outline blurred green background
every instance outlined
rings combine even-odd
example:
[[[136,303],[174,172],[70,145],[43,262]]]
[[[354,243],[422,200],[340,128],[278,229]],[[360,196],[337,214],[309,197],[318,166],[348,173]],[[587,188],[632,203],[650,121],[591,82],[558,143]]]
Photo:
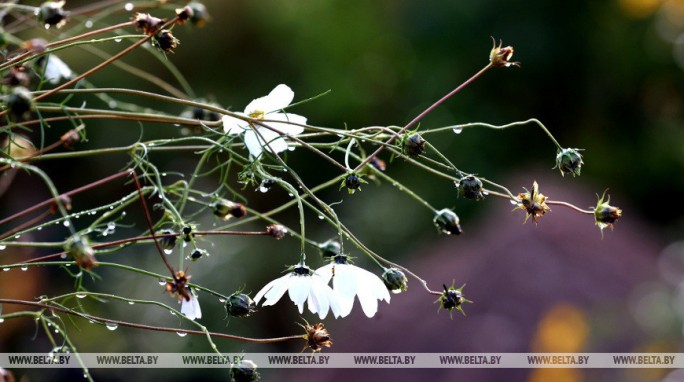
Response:
[[[684,1],[624,0],[565,2],[528,1],[342,1],[283,0],[279,1],[205,1],[212,20],[203,28],[177,27],[173,30],[182,45],[168,58],[185,76],[197,95],[237,111],[281,82],[290,85],[297,101],[331,90],[330,94],[292,110],[318,126],[357,128],[376,125],[402,125],[487,64],[492,37],[516,48],[513,58],[522,67],[492,70],[420,122],[423,128],[474,122],[502,124],[538,117],[564,146],[585,149],[582,177],[562,177],[553,167],[556,150],[542,131],[531,125],[502,131],[470,129],[457,136],[448,132],[428,138],[461,169],[504,183],[515,193],[536,180],[553,182],[555,190],[582,192],[568,196],[582,208],[595,204],[597,194],[609,188],[613,204],[623,208],[625,216],[598,246],[613,247],[621,238],[647,241],[654,251],[641,254],[654,268],[661,249],[683,238],[684,220],[684,11]],[[478,248],[478,240],[487,240],[487,219],[509,219],[510,204],[496,200],[473,203],[456,198],[455,186],[395,160],[387,172],[439,208],[456,207],[466,232],[458,238],[436,236],[431,213],[389,185],[368,185],[351,197],[334,189],[322,193],[323,201],[345,200],[337,209],[341,217],[369,247],[395,261],[413,264],[417,254],[431,255],[436,244]],[[299,244],[293,238],[280,241],[230,237],[206,242],[212,257],[192,266],[193,280],[225,293],[241,288],[254,293],[296,259]],[[209,352],[205,341],[119,328],[115,335],[82,325],[76,341],[82,351],[186,351]],[[202,322],[213,330],[257,336],[287,334],[297,330],[298,315],[287,302],[263,309],[254,319],[226,321],[220,303],[200,295],[205,317]],[[68,190],[125,168],[126,155],[43,163],[61,190]],[[94,290],[170,302],[153,280],[143,280],[108,269],[99,270],[104,279],[89,285]],[[89,124],[88,141],[81,149],[132,144],[141,134],[136,123],[99,121]],[[337,171],[300,148],[287,159],[312,185],[336,175]],[[155,86],[112,67],[90,78],[98,86],[128,87],[160,92]],[[174,77],[146,51],[136,51],[123,61],[151,72],[177,86]],[[40,338],[33,340],[30,322],[5,339],[10,351],[42,351]],[[135,311],[126,306],[93,304],[91,309],[133,320],[159,320],[155,312]],[[191,171],[197,156],[153,155],[162,171]],[[139,247],[115,259],[162,272],[148,247]],[[59,55],[75,72],[83,72],[100,61],[74,48]],[[289,199],[284,192],[260,194],[248,190],[251,208],[264,211]],[[475,317],[437,317],[438,331],[460,326],[463,320],[477,320],[478,309],[492,309],[484,299],[467,308]],[[93,190],[88,199],[78,200],[77,208],[112,201],[132,189]],[[41,288],[69,291],[69,279],[59,270],[43,270]],[[147,370],[95,373],[99,381],[151,377]],[[145,125],[144,139],[181,135],[176,126]],[[331,227],[320,225],[311,214],[307,231],[312,239],[323,241],[335,234]],[[644,340],[668,338],[672,345],[681,342],[681,316],[662,333]],[[274,350],[218,341],[221,351],[267,351]],[[21,195],[16,192],[0,200],[4,212],[20,207]],[[517,225],[523,218],[516,212],[509,232],[534,232],[533,224]],[[106,26],[129,18],[120,3],[120,11],[96,23]],[[571,374],[553,380],[600,380],[600,374]],[[508,380],[544,380],[543,376],[520,371]],[[620,376],[624,380],[660,380],[664,373],[650,375]],[[32,29],[21,37],[45,36],[53,40],[56,32]],[[555,209],[539,223],[564,225]],[[149,103],[150,107],[176,114],[183,112],[177,106]],[[182,370],[167,378],[180,380],[193,377],[198,371]],[[602,349],[592,335],[578,351]],[[278,218],[296,228],[294,209]],[[54,124],[46,141],[57,139],[65,130]],[[597,228],[578,240],[601,240]],[[142,220],[135,229],[120,230],[119,235],[133,234],[143,228]],[[216,180],[206,179],[199,186],[212,191]],[[354,337],[344,330],[336,335],[341,343]],[[208,228],[216,222],[209,215],[199,223]],[[291,344],[277,350],[300,351],[300,344]],[[663,282],[668,293],[675,294],[676,284]],[[92,2],[67,1],[67,9]],[[172,11],[151,11],[156,16],[169,17]],[[113,44],[102,48],[112,53],[121,48]],[[435,307],[428,300],[426,311],[432,317]],[[321,264],[311,249],[312,267]],[[71,23],[84,23],[88,17],[74,17]],[[487,277],[486,270],[468,284]],[[224,378],[207,371],[205,378]],[[276,378],[276,371],[264,371],[264,375]],[[533,236],[529,251],[538,250]],[[621,233],[621,225],[637,224]],[[17,185],[32,183],[18,177]],[[527,351],[531,348],[515,348],[508,351]],[[578,223],[591,226],[591,218]],[[617,346],[610,350],[634,351]],[[484,374],[471,380],[488,380]],[[359,265],[371,263],[360,257]]]

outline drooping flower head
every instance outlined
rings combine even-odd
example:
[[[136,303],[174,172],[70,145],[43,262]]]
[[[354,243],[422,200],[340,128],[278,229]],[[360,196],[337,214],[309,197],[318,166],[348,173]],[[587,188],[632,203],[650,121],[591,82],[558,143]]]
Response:
[[[298,308],[300,315],[303,311],[305,301],[308,305],[308,308],[311,313],[318,314],[321,319],[325,318],[330,309],[336,318],[340,316],[340,307],[336,297],[332,290],[327,284],[327,280],[304,264],[300,263],[292,268],[286,275],[272,281],[262,288],[255,296],[254,301],[258,304],[262,298],[266,298],[261,306],[268,306],[273,305],[278,302],[287,291],[290,298]]]
[[[222,117],[224,132],[228,135],[236,135],[244,133],[244,143],[253,158],[259,158],[265,148],[272,153],[278,153],[288,149],[288,145],[283,136],[295,136],[302,133],[304,129],[301,125],[306,124],[307,118],[296,114],[281,112],[294,100],[294,92],[286,85],[280,84],[266,96],[255,99],[248,104],[243,113],[237,113],[256,121],[252,122],[226,115]],[[264,122],[270,129],[254,122],[266,119],[270,122]]]
[[[606,197],[606,192],[600,197],[594,210],[595,224],[600,228],[602,233],[605,228],[613,228],[614,223],[622,216],[622,210],[619,208],[610,205],[610,196]]]
[[[438,300],[434,301],[440,303],[440,307],[438,310],[444,309],[449,311],[451,318],[451,314],[454,309],[459,310],[465,317],[465,313],[461,305],[466,302],[472,303],[472,301],[465,298],[463,295],[462,291],[466,284],[463,284],[460,288],[456,289],[452,282],[452,286],[447,288],[447,286],[443,284],[444,290]]]
[[[333,343],[329,334],[327,330],[321,322],[312,326],[307,321],[306,325],[302,325],[306,332],[306,334],[302,336],[307,340],[307,344],[304,348],[308,347],[314,352],[320,352],[323,347],[331,347]]]
[[[318,269],[316,272],[324,277],[326,284],[332,279],[333,289],[336,294],[338,302],[340,306],[340,313],[343,318],[350,313],[354,303],[355,297],[357,297],[364,312],[367,317],[373,317],[378,309],[378,301],[390,301],[390,295],[388,290],[381,279],[373,273],[349,263],[349,257],[342,254],[335,255],[331,263]]]

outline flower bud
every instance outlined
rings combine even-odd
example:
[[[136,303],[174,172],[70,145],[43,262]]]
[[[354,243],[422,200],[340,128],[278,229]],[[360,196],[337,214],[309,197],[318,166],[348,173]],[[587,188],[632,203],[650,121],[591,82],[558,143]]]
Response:
[[[595,220],[595,224],[598,225],[602,233],[605,228],[609,227],[612,229],[614,224],[622,215],[622,209],[609,205],[610,199],[609,195],[604,202],[605,195],[605,191],[602,197],[600,197],[594,211]]]
[[[193,232],[192,234],[193,229],[192,226],[185,226],[182,230],[183,236],[183,240],[186,242],[190,242],[194,236]]]
[[[213,214],[224,220],[228,220],[231,216],[236,218],[240,218],[244,217],[247,213],[246,209],[243,204],[239,203],[234,203],[230,201],[224,199],[220,199],[212,204]]]
[[[574,178],[574,176],[579,176],[581,171],[581,167],[583,163],[582,157],[578,150],[580,149],[566,148],[558,152],[556,159],[556,166],[553,168],[558,168],[563,176],[567,173],[572,174]]]
[[[136,13],[133,18],[135,22],[136,29],[141,29],[144,33],[148,35],[152,34],[156,34],[159,28],[164,24],[166,20],[154,17],[149,14]]]
[[[382,279],[386,287],[393,293],[397,294],[407,290],[407,284],[408,280],[405,275],[402,271],[396,268],[388,268],[382,275]]]
[[[465,302],[473,302],[463,297],[462,289],[466,286],[463,284],[459,289],[455,289],[452,283],[452,286],[448,288],[443,284],[444,291],[436,302],[440,302],[440,310],[443,309],[448,310],[451,316],[452,311],[455,309],[459,310],[464,316],[465,314],[462,308],[462,304]]]
[[[320,246],[321,254],[322,257],[328,259],[337,256],[341,253],[341,245],[338,241],[332,240],[328,240]]]
[[[547,197],[538,192],[538,183],[534,180],[532,191],[527,190],[527,192],[518,194],[517,199],[522,203],[515,209],[521,209],[525,210],[527,214],[524,222],[526,222],[529,218],[531,216],[535,222],[538,222],[538,218],[544,215],[550,209],[546,203]]]
[[[172,33],[169,29],[165,29],[154,35],[152,42],[153,45],[165,53],[174,53],[174,51],[177,47],[180,42]]]
[[[323,347],[329,347],[333,344],[331,338],[329,334],[322,323],[319,323],[312,326],[307,324],[308,325],[304,326],[306,333],[305,337],[307,341],[307,345],[313,352],[317,352],[321,351]]]
[[[200,259],[205,256],[208,256],[208,254],[206,250],[198,249],[196,249],[191,253],[190,258],[192,261],[196,261]]]
[[[170,251],[173,250],[176,244],[177,238],[174,232],[170,230],[165,230],[161,232],[161,235],[175,235],[173,236],[163,236],[158,238],[158,242],[161,248],[166,251]]]
[[[482,189],[482,181],[478,178],[472,175],[468,175],[456,183],[458,190],[459,195],[467,199],[478,200],[484,199],[484,195]]]
[[[192,14],[190,18],[190,22],[194,25],[198,27],[203,27],[210,18],[205,5],[201,3],[197,2],[190,2],[187,7],[188,7],[192,10]]]
[[[66,251],[74,260],[78,266],[86,270],[89,270],[98,265],[98,264],[95,258],[93,249],[87,244],[87,239],[75,234],[67,240],[66,247]]]
[[[259,380],[260,376],[257,370],[257,365],[253,361],[249,360],[242,360],[237,364],[232,366],[230,370],[230,374],[231,382],[251,382]]]
[[[414,133],[404,140],[403,145],[404,152],[411,156],[418,156],[422,154],[425,150],[426,141],[418,133]]]
[[[287,230],[284,226],[275,224],[274,224],[267,226],[267,233],[273,237],[277,240],[279,240],[283,238],[287,232]]]
[[[257,311],[256,304],[247,294],[241,293],[236,292],[229,297],[226,302],[225,307],[228,314],[232,316],[241,318],[250,316]]]
[[[33,104],[31,95],[27,89],[23,87],[15,87],[12,91],[12,93],[8,95],[6,100],[7,106],[12,114],[18,117],[23,117],[29,113],[33,109]]]
[[[78,129],[71,129],[64,134],[60,137],[60,141],[61,141],[63,146],[68,149],[73,149],[76,143],[80,141],[81,138],[77,130]]]
[[[452,234],[459,235],[462,231],[460,225],[460,220],[456,213],[449,209],[443,209],[437,212],[433,220],[434,223],[441,233],[448,234]]]
[[[357,189],[360,190],[361,183],[362,184],[367,182],[361,178],[361,176],[353,172],[346,175],[341,184],[340,189],[345,188],[347,189],[349,194],[353,194]]]
[[[502,40],[497,47],[494,38],[492,38],[493,42],[493,47],[490,53],[490,62],[493,66],[498,67],[520,66],[519,62],[511,62],[510,59],[514,53],[513,47],[509,46],[505,47],[502,47]]]
[[[37,16],[38,20],[46,25],[46,27],[53,26],[59,28],[66,23],[68,14],[62,9],[66,1],[47,1],[42,4],[39,9]]]

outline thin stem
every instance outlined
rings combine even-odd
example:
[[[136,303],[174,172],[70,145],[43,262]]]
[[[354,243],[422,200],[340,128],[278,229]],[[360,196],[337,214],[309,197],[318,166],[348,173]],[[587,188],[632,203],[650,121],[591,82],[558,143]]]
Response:
[[[302,335],[295,335],[283,337],[258,339],[222,333],[208,332],[197,330],[187,330],[183,329],[148,325],[139,324],[123,321],[110,319],[74,311],[69,309],[37,302],[0,298],[0,303],[31,306],[52,311],[56,311],[76,316],[97,322],[104,325],[109,324],[114,324],[121,326],[156,331],[175,333],[181,332],[194,335],[200,335],[204,336],[208,334],[211,337],[235,340],[252,343],[264,344],[282,342],[297,339],[303,339]]]
[[[489,64],[449,93],[441,98],[426,109],[417,116],[406,125],[394,136],[387,140],[386,145],[390,145],[400,136],[417,123],[424,117],[443,103],[454,95],[462,90],[466,86],[478,78],[493,66],[491,62]],[[371,159],[379,154],[384,148],[384,146],[380,146],[375,152],[370,155],[353,170],[358,171],[370,162]]]

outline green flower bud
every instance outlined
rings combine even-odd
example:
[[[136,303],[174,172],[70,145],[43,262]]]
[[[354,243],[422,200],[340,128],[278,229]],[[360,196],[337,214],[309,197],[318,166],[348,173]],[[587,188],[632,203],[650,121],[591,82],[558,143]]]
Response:
[[[426,141],[418,133],[414,133],[404,140],[403,145],[404,152],[411,156],[418,156],[422,154],[425,150]]]
[[[173,53],[177,47],[180,42],[172,33],[169,29],[165,29],[154,35],[152,42],[153,45],[165,53]]]
[[[257,381],[261,378],[257,370],[257,365],[253,361],[249,360],[243,360],[237,364],[231,367],[230,374],[231,382],[250,382]]]
[[[460,224],[460,220],[456,213],[449,209],[443,209],[438,211],[433,220],[434,223],[441,233],[448,234],[452,234],[459,235],[462,231]]]
[[[198,27],[203,27],[209,19],[209,15],[205,5],[201,3],[197,2],[192,2],[187,5],[192,10],[192,14],[190,18],[190,22],[194,25]]]
[[[341,253],[341,245],[338,241],[332,240],[328,240],[320,246],[321,254],[322,258],[331,258],[336,256]]]
[[[247,213],[246,209],[243,204],[239,203],[234,203],[230,201],[224,199],[220,199],[212,204],[213,214],[224,220],[228,220],[231,216],[236,218],[240,218],[244,217]]]
[[[553,168],[558,168],[563,176],[567,173],[572,174],[574,178],[574,176],[579,176],[581,171],[581,167],[583,164],[582,156],[579,152],[579,149],[568,148],[560,150],[556,157],[556,166]]]
[[[361,184],[367,183],[361,176],[353,172],[346,175],[341,184],[339,189],[346,188],[349,194],[353,194],[356,190],[360,190]]]
[[[614,224],[622,215],[622,210],[609,204],[610,200],[610,196],[604,201],[605,197],[605,193],[600,197],[594,211],[595,220],[595,224],[598,225],[602,233],[605,228],[609,227],[612,229]]]
[[[459,195],[467,199],[480,200],[484,199],[484,195],[482,189],[482,181],[478,178],[472,175],[468,175],[455,184],[458,189]]]
[[[226,303],[225,308],[228,314],[234,317],[248,317],[257,311],[256,304],[247,294],[241,293],[234,293],[227,299]]]
[[[87,241],[87,239],[78,235],[74,235],[67,240],[66,246],[65,250],[74,260],[78,266],[86,270],[88,270],[98,265],[94,255],[94,251]]]
[[[439,298],[436,302],[440,302],[440,307],[438,311],[442,309],[448,310],[451,316],[452,311],[455,309],[460,311],[464,316],[465,314],[462,308],[462,304],[465,302],[473,302],[463,297],[462,289],[466,286],[463,284],[459,289],[455,289],[452,283],[452,286],[448,288],[443,284],[444,290]]]
[[[393,293],[397,294],[407,290],[407,284],[408,280],[405,275],[402,271],[396,268],[388,268],[382,275],[382,279],[387,288]]]

